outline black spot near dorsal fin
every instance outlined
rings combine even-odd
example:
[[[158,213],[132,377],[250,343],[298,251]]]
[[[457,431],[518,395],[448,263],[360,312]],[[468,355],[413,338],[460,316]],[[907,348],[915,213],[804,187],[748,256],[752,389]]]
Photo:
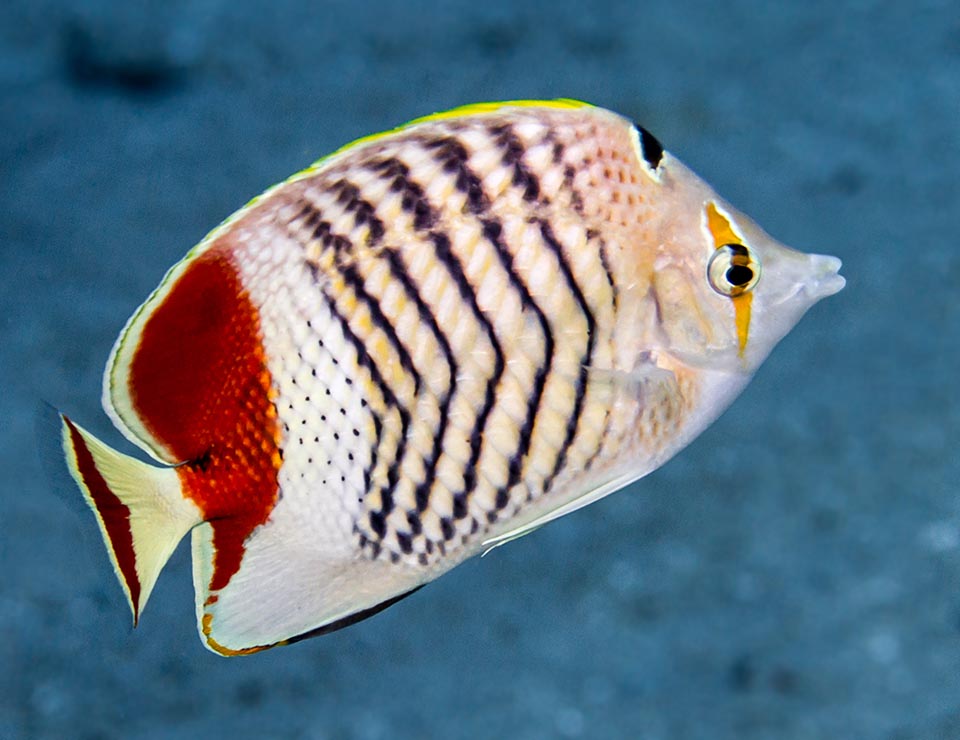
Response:
[[[644,159],[652,169],[656,170],[662,160],[664,151],[662,146],[658,140],[648,131],[638,124],[635,124],[640,136],[641,148]]]

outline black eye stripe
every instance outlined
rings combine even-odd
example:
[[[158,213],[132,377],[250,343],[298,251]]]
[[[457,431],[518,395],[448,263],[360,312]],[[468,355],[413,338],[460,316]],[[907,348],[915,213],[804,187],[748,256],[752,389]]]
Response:
[[[749,258],[750,252],[744,245],[736,243],[723,244],[721,248],[726,248],[731,252],[733,256],[738,257]]]
[[[648,131],[640,125],[634,124],[640,135],[641,150],[644,159],[651,168],[656,170],[660,164],[662,160],[664,152],[663,148],[659,141]]]

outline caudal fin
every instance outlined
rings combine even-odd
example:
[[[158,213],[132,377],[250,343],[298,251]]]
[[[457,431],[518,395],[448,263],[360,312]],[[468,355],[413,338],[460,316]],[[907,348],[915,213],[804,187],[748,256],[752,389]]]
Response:
[[[63,449],[70,472],[96,517],[112,564],[127,597],[136,625],[161,570],[184,535],[201,520],[201,513],[193,503],[182,495],[180,479],[175,469],[155,467],[115,451],[61,414],[62,426],[61,433]]]

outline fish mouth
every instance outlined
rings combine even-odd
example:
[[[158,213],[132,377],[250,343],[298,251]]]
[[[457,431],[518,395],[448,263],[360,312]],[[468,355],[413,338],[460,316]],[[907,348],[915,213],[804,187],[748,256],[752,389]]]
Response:
[[[814,275],[804,287],[804,292],[813,299],[817,300],[834,295],[844,288],[846,282],[844,277],[838,273],[842,265],[841,260],[833,256],[821,255],[810,255]]]

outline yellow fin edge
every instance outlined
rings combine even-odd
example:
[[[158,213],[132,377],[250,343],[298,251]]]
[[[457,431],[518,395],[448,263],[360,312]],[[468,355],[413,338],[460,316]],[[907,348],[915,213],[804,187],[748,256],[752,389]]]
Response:
[[[276,647],[288,644],[288,640],[283,640],[267,645],[260,645],[247,648],[233,649],[227,647],[219,643],[211,636],[213,615],[209,613],[205,613],[202,617],[201,622],[201,632],[208,648],[213,652],[225,657],[235,657],[249,655]]]
[[[331,153],[320,158],[306,168],[288,178],[286,182],[311,174],[324,165],[332,158],[356,147],[382,139],[416,125],[466,116],[493,113],[506,108],[535,108],[570,109],[593,108],[592,104],[573,99],[560,98],[551,100],[516,100],[467,104],[444,111],[437,112],[416,118],[392,129],[363,136],[340,147]]]
[[[201,251],[223,231],[258,203],[269,196],[280,187],[312,175],[328,164],[332,159],[358,147],[387,137],[419,124],[465,116],[492,113],[507,108],[543,108],[567,110],[596,108],[593,104],[570,98],[559,98],[548,100],[515,100],[467,104],[443,111],[416,118],[391,129],[366,135],[356,139],[319,158],[305,168],[295,173],[253,198],[212,230],[186,255],[184,259],[194,256]]]

